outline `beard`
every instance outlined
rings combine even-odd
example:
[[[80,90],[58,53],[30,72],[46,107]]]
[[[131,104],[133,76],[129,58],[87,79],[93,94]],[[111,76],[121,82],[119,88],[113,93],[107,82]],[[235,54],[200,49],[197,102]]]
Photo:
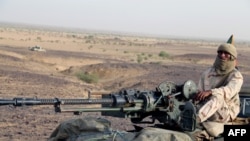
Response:
[[[217,74],[222,75],[228,74],[230,72],[235,68],[235,60],[230,60],[232,59],[228,60],[224,60],[220,59],[217,55],[217,57],[214,63],[214,67]]]

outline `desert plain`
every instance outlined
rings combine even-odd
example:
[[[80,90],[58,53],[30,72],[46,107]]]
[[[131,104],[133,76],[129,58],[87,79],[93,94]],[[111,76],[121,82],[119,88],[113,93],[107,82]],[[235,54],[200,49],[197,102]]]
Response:
[[[135,89],[154,90],[162,81],[171,81],[177,84],[181,84],[188,80],[192,80],[197,84],[200,75],[206,68],[212,65],[216,56],[217,47],[222,43],[226,42],[231,35],[225,36],[225,40],[185,39],[122,34],[94,32],[77,30],[45,28],[40,28],[17,26],[0,26],[0,99],[11,99],[16,97],[35,98],[88,98],[88,92],[94,93],[95,92],[107,93],[116,92],[122,89]],[[52,132],[60,123],[69,119],[92,116],[95,117],[101,117],[100,112],[88,113],[82,113],[82,115],[73,115],[73,113],[55,113],[53,105],[13,107],[9,105],[0,106],[0,140],[4,141],[47,140]],[[243,87],[250,87],[250,68],[249,64],[250,60],[250,42],[239,42],[235,35],[235,42],[238,52],[238,66],[244,77],[244,82]],[[124,130],[130,130],[133,126],[129,119],[124,119],[109,117],[104,117],[111,121],[113,129]],[[44,48],[46,52],[31,51],[27,48],[38,45]],[[81,75],[89,76],[88,80],[81,77]],[[90,96],[96,99],[99,95]]]

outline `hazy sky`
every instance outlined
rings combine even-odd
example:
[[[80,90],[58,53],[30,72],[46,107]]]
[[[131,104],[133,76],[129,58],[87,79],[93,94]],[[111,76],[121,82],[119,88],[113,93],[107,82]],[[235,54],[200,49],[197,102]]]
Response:
[[[231,34],[235,34],[235,39],[242,40],[246,40],[250,41],[250,0],[39,0],[0,0],[0,22],[13,22],[42,25],[48,25],[55,26],[80,28],[94,30],[116,31],[130,33],[150,34],[167,36],[197,38],[205,39],[209,38],[228,39]]]

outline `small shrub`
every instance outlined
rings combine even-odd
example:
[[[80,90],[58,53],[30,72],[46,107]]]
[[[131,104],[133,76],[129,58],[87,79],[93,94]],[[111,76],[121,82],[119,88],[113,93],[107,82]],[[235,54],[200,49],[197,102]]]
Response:
[[[37,40],[41,41],[43,39],[41,37],[37,37]]]
[[[169,58],[169,54],[164,51],[161,51],[159,54],[160,57],[165,58]]]
[[[141,55],[137,55],[137,62],[140,63],[143,61],[143,57]]]
[[[85,72],[85,73],[80,72],[76,74],[77,78],[87,83],[97,83],[99,79],[97,75],[95,74],[90,74]]]

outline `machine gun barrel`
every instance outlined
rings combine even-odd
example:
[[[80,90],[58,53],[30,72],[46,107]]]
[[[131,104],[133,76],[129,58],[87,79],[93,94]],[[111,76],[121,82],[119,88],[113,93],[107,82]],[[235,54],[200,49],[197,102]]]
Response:
[[[42,105],[58,105],[62,104],[67,105],[71,105],[88,104],[113,104],[114,102],[114,100],[112,99],[60,99],[56,98],[52,99],[47,99],[29,98],[15,98],[11,99],[0,99],[0,106],[5,105],[22,106]]]
[[[91,98],[85,99],[58,99],[60,98],[48,99],[28,98],[22,98],[4,99],[0,99],[0,106],[6,105],[21,106],[45,105],[54,105],[55,109],[55,112],[74,112],[74,114],[78,114],[82,112],[86,112],[105,111],[120,111],[122,110],[123,112],[130,111],[138,111],[142,109],[141,106],[144,101],[143,99],[137,99],[137,98],[133,96],[128,97],[123,95],[117,94],[112,94],[105,98],[99,99],[89,99]],[[97,104],[106,105],[105,107],[99,108],[93,108],[79,107],[75,108],[63,107],[60,105],[90,105],[93,104]],[[135,105],[140,105],[139,107]]]

